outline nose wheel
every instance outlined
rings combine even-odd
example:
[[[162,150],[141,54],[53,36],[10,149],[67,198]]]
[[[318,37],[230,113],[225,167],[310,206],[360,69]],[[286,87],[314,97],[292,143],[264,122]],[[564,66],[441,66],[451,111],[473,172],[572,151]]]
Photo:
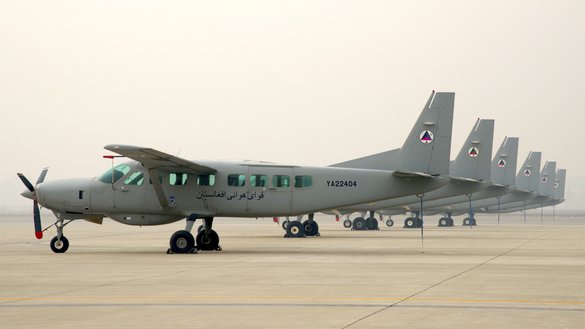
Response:
[[[51,250],[55,253],[63,253],[67,251],[69,247],[69,242],[67,238],[65,236],[61,235],[61,237],[56,236],[51,240],[50,244]]]

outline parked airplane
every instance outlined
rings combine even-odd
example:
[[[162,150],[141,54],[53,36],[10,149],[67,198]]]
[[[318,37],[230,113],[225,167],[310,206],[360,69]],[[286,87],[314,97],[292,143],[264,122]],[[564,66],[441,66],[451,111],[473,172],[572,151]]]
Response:
[[[449,227],[454,225],[452,217],[455,214],[453,205],[457,205],[462,210],[462,213],[470,212],[470,216],[464,219],[463,225],[476,225],[476,221],[472,210],[476,201],[499,196],[509,192],[514,183],[514,176],[516,168],[518,145],[518,138],[514,137],[506,137],[502,143],[496,154],[493,158],[491,166],[491,184],[485,188],[476,192],[464,195],[429,202],[425,208],[425,213],[429,215],[442,213],[446,214],[439,219],[439,227]]]
[[[566,173],[566,169],[558,169],[556,175],[553,185],[553,194],[543,199],[541,203],[536,203],[528,204],[524,206],[513,208],[506,208],[502,210],[492,209],[488,209],[485,211],[490,213],[499,212],[508,213],[518,211],[526,211],[526,210],[553,206],[553,207],[565,201],[564,195],[565,191]]]
[[[212,228],[213,219],[218,216],[237,217],[294,216],[308,213],[310,223],[315,212],[346,207],[353,204],[364,203],[428,192],[447,183],[449,179],[433,176],[418,169],[433,168],[442,161],[448,164],[450,152],[443,152],[450,144],[450,136],[436,134],[443,124],[452,126],[452,120],[424,121],[424,129],[416,132],[417,142],[408,144],[411,148],[400,157],[400,169],[396,171],[325,167],[292,166],[261,162],[218,162],[190,161],[149,148],[123,145],[107,145],[106,149],[133,160],[119,165],[98,177],[44,182],[47,170],[43,170],[34,187],[23,175],[18,174],[27,189],[22,195],[32,199],[36,238],[42,238],[43,232],[38,204],[53,211],[58,220],[54,224],[58,233],[50,242],[53,252],[62,253],[68,249],[69,243],[63,232],[64,227],[75,220],[83,219],[100,224],[105,216],[127,225],[158,225],[171,223],[186,218],[186,228],[171,235],[169,252],[180,253],[192,252],[196,246],[200,250],[220,250],[219,236]],[[424,109],[444,113],[444,117],[452,117],[454,93],[433,93]],[[291,223],[286,230],[290,236],[303,236],[302,223]],[[204,227],[195,238],[190,232],[197,218],[203,218]]]
[[[449,184],[433,191],[416,196],[409,196],[365,204],[356,205],[338,210],[340,213],[349,214],[359,211],[360,215],[348,223],[349,218],[344,222],[344,226],[357,230],[370,229],[377,229],[378,224],[374,216],[375,212],[382,213],[397,210],[400,214],[406,209],[420,213],[421,198],[424,203],[439,199],[472,193],[489,186],[490,164],[493,142],[494,120],[478,119],[468,136],[455,160],[451,162],[450,170],[441,174],[450,176]],[[381,164],[392,164],[394,156],[401,153],[399,149],[336,164],[335,167],[344,167],[369,169]],[[421,227],[420,218],[406,218],[405,227]],[[387,225],[393,226],[392,219],[387,219]],[[369,217],[364,220],[364,214],[369,211]]]

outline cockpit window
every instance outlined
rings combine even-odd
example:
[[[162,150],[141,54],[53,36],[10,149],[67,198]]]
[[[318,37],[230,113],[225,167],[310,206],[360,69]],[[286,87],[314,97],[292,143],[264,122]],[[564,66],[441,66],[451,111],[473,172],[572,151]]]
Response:
[[[134,172],[124,181],[124,184],[129,185],[142,185],[144,181],[144,175],[142,172],[138,171]]]
[[[130,166],[129,166],[125,164],[121,164],[109,170],[100,177],[99,180],[104,183],[113,184],[125,175],[130,171]]]

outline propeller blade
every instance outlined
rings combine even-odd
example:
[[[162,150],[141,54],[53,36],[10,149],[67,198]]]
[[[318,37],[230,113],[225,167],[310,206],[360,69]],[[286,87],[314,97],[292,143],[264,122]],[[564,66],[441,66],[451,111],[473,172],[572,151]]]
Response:
[[[34,221],[35,231],[35,235],[37,239],[42,239],[43,235],[43,232],[41,222],[40,211],[37,200],[34,200],[33,205]]]
[[[44,168],[42,172],[38,178],[36,183],[35,186],[43,182],[45,178],[48,171],[48,168]]]
[[[27,188],[29,191],[34,192],[34,188],[33,186],[23,174],[19,173],[17,174],[23,183]]]

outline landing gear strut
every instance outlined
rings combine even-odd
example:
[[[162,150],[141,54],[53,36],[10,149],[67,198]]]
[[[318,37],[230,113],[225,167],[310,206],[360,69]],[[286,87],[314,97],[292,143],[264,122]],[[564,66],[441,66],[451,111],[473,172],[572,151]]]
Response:
[[[58,219],[54,224],[57,230],[57,235],[51,240],[50,245],[51,250],[55,253],[64,253],[68,250],[69,246],[69,242],[67,238],[63,234],[63,228],[72,221],[65,222],[61,219]]]

